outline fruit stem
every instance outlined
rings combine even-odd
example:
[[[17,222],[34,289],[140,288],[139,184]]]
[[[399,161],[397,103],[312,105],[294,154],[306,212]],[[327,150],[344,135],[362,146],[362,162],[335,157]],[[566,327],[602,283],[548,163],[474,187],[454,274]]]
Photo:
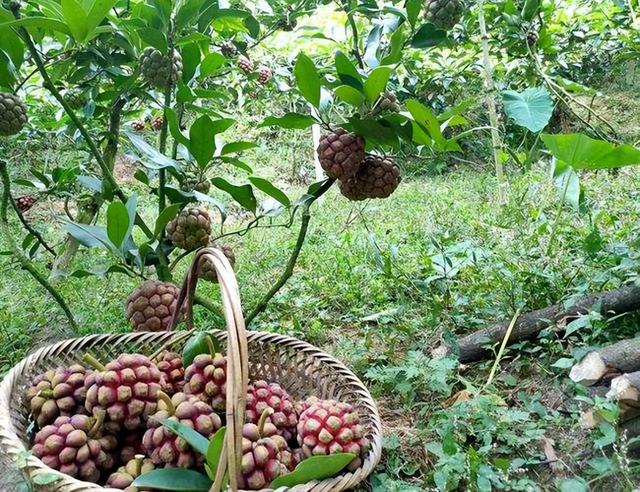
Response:
[[[99,371],[105,371],[106,369],[105,365],[103,364],[98,360],[91,354],[89,353],[85,353],[82,358],[82,361],[89,365],[93,368]]]
[[[103,426],[106,415],[106,412],[103,410],[98,412],[95,416],[95,421],[92,426],[88,433],[89,436],[92,437],[96,435],[100,430]]]
[[[171,398],[164,392],[160,391],[158,394],[158,400],[163,402],[167,407],[167,409],[170,415],[174,415],[175,413],[175,407],[172,402]]]
[[[46,399],[50,399],[53,398],[53,391],[50,389],[44,389],[40,391],[35,395]]]
[[[215,358],[216,352],[215,347],[211,338],[211,335],[207,334],[207,336],[205,337],[208,348],[212,359]]]
[[[261,415],[257,425],[260,436],[262,437],[264,428],[267,418],[273,413],[273,409],[269,408],[266,408]]]
[[[134,456],[135,462],[135,478],[141,476],[142,472],[143,461],[146,455],[138,454]]]

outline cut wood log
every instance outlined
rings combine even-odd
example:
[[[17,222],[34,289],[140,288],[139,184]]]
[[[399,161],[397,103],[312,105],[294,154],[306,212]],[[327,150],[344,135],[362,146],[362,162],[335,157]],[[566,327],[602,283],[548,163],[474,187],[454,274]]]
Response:
[[[586,386],[590,386],[600,381],[610,379],[625,373],[631,373],[640,370],[640,337],[638,338],[623,340],[589,353],[579,362],[573,366],[570,372],[570,378],[575,382]],[[624,384],[622,381],[617,384]]]
[[[602,315],[608,317],[625,313],[640,309],[640,286],[632,285],[627,285],[611,291],[576,298],[571,306],[567,307],[562,303],[520,315],[516,322],[508,342],[510,344],[535,338],[542,330],[550,326],[564,321],[568,322],[588,313],[599,303]],[[479,360],[493,353],[488,347],[501,343],[508,329],[510,320],[508,320],[477,331],[458,340],[459,358],[460,362],[470,362]],[[455,351],[455,347],[442,346],[435,349],[436,353]]]
[[[609,400],[617,401],[620,409],[620,421],[625,422],[640,416],[640,371],[623,375],[612,379],[610,389],[606,395]]]

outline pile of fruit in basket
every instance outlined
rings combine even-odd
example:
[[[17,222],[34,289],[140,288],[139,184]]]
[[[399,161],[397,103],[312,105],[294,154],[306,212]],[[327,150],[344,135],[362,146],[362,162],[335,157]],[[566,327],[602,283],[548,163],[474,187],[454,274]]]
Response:
[[[161,487],[142,481],[139,477],[150,477],[161,469],[165,471],[186,469],[204,472],[203,479],[214,480],[207,454],[184,430],[196,431],[199,439],[212,440],[225,425],[227,357],[219,353],[179,354],[165,350],[151,358],[141,354],[122,354],[103,365],[89,353],[75,364],[51,370],[36,376],[25,393],[24,399],[34,423],[32,453],[50,467],[75,478],[129,491]],[[313,456],[342,457],[341,465],[332,464],[335,474],[345,467],[352,470],[360,466],[369,447],[358,414],[349,403],[309,397],[297,402],[279,383],[255,380],[249,383],[243,432],[240,486],[245,489],[262,489],[295,470],[298,465]],[[328,461],[318,465],[326,476]]]

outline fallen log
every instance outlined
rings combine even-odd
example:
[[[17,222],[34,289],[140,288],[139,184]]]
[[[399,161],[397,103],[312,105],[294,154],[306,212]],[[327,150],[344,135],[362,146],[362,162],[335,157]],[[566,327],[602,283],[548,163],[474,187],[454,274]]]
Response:
[[[521,314],[515,324],[508,342],[510,344],[535,338],[539,332],[551,325],[564,321],[568,322],[588,313],[597,303],[601,303],[600,310],[603,316],[609,317],[640,309],[640,286],[634,285],[627,285],[614,290],[593,295],[583,296],[575,299],[573,304],[567,308],[561,303],[538,310]],[[459,362],[464,363],[479,360],[493,353],[488,347],[501,343],[509,326],[510,320],[477,331],[458,340]],[[454,352],[456,348],[444,345],[435,349],[432,353],[434,357],[440,354]]]
[[[610,400],[617,401],[620,409],[620,421],[624,422],[640,416],[640,371],[635,372],[616,377],[611,380],[611,385],[606,397]]]
[[[640,337],[635,339],[622,340],[616,343],[588,353],[583,359],[572,367],[569,376],[575,382],[587,386],[624,374],[629,377],[632,372],[640,370]],[[619,381],[620,386],[628,381],[630,385],[633,381],[627,379]]]

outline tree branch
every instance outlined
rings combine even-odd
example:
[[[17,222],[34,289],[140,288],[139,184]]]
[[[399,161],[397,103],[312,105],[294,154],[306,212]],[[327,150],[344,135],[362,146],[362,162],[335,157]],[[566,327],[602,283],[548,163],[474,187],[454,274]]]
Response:
[[[49,292],[59,305],[63,311],[72,327],[77,330],[78,326],[66,302],[59,292],[39,273],[32,263],[18,248],[9,230],[7,212],[10,194],[10,181],[5,161],[0,160],[0,175],[3,185],[3,192],[2,201],[0,204],[0,225],[6,241],[14,256],[21,265],[23,269],[27,270],[36,281]]]
[[[296,244],[291,254],[284,271],[276,282],[262,298],[249,314],[244,319],[248,326],[258,315],[264,311],[271,300],[285,284],[292,275],[300,253],[305,241],[311,216],[309,210],[311,205],[327,191],[332,186],[335,181],[334,179],[327,179],[311,196],[311,197],[303,206],[303,210],[301,224]]]
[[[9,198],[11,205],[23,226],[30,234],[34,236],[37,241],[44,247],[46,251],[53,255],[55,258],[56,254],[55,251],[50,247],[41,234],[26,221],[22,212],[18,207],[13,197],[9,195]]]

